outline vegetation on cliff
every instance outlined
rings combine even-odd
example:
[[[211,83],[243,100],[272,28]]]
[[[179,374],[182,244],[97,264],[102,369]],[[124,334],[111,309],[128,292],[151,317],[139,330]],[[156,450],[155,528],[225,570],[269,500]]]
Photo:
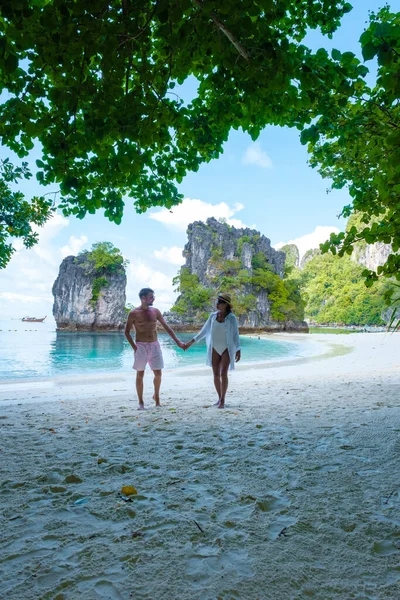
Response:
[[[305,315],[308,320],[320,324],[333,323],[347,325],[384,325],[381,314],[385,308],[385,295],[390,284],[381,280],[372,288],[366,287],[363,275],[364,267],[351,260],[349,256],[345,256],[341,259],[331,254],[314,255],[307,263],[302,270],[297,269],[292,271],[290,277],[295,277],[299,285],[301,294],[305,302]]]
[[[97,302],[102,290],[109,285],[107,274],[123,270],[127,265],[129,261],[123,257],[119,249],[115,247],[109,242],[99,242],[92,245],[91,250],[84,250],[79,253],[79,256],[84,258],[84,268],[87,273],[95,276],[92,286],[92,296],[90,302],[91,306],[95,306]]]
[[[225,258],[221,247],[214,245],[209,263],[210,278],[210,287],[203,285],[196,274],[190,272],[188,268],[183,268],[173,281],[180,296],[171,311],[181,315],[194,313],[199,320],[208,315],[209,311],[213,309],[212,301],[218,291],[227,291],[233,295],[233,310],[238,317],[255,310],[257,306],[257,296],[260,291],[266,292],[271,306],[270,318],[275,321],[301,321],[304,317],[304,304],[299,294],[298,282],[294,279],[282,279],[275,272],[262,252],[253,252],[251,269],[243,268],[242,261],[243,244],[251,245],[259,239],[259,234],[251,237],[245,235],[240,238],[233,258],[229,259]]]

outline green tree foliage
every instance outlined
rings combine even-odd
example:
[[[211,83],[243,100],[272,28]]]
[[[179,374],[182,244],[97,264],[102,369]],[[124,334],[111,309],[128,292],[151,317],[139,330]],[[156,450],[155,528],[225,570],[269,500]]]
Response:
[[[83,256],[90,269],[99,272],[113,272],[119,270],[123,267],[126,267],[129,261],[122,256],[121,252],[118,248],[114,247],[112,243],[108,242],[100,242],[93,244],[90,251],[84,250],[79,253],[79,256]]]
[[[12,244],[12,238],[21,238],[26,248],[32,247],[38,240],[38,233],[32,229],[32,224],[43,226],[53,212],[52,201],[43,197],[34,197],[29,203],[22,193],[12,191],[10,185],[15,184],[22,178],[28,179],[32,176],[25,161],[21,167],[14,167],[7,158],[0,162],[0,269],[5,268],[15,250]]]
[[[257,299],[255,292],[265,291],[271,304],[271,316],[273,320],[281,321],[288,320],[304,320],[304,305],[299,292],[299,284],[297,280],[283,280],[275,273],[262,252],[256,252],[253,256],[251,271],[241,268],[241,257],[235,256],[229,260],[224,259],[223,252],[220,247],[215,247],[211,254],[210,262],[215,273],[212,282],[220,290],[226,290],[233,295],[233,310],[238,317],[257,309]],[[194,311],[198,313],[205,314],[213,308],[210,302],[216,293],[216,289],[203,287],[197,275],[191,274],[187,268],[183,268],[173,282],[181,294],[171,311],[184,315]],[[243,245],[239,240],[237,246],[237,252],[241,252]],[[252,244],[249,236],[244,236],[246,242]]]
[[[400,284],[393,284],[393,288],[388,291],[386,295],[389,303],[390,307],[386,312],[387,316],[387,325],[389,331],[394,332],[400,330]]]
[[[37,163],[36,179],[43,184],[57,184],[60,191],[60,206],[66,215],[73,214],[80,218],[99,209],[112,221],[120,223],[123,213],[125,196],[132,198],[137,211],[142,212],[153,206],[173,207],[183,199],[175,187],[189,171],[197,171],[201,164],[219,156],[231,129],[243,128],[255,140],[266,124],[302,126],[324,112],[332,83],[337,87],[359,78],[363,68],[354,60],[339,66],[322,49],[315,53],[301,43],[310,27],[330,36],[338,27],[343,14],[352,8],[345,0],[249,0],[243,2],[200,0],[112,0],[108,2],[77,0],[19,0],[14,2],[2,2],[0,8],[0,92],[4,92],[0,113],[0,136],[2,143],[22,158],[28,155],[36,142],[43,151]],[[197,95],[188,105],[183,102],[174,88],[192,76],[198,80]]]
[[[126,315],[127,315],[135,308],[133,304],[129,303],[127,303],[125,307],[124,307]]]
[[[300,295],[297,281],[294,279],[290,280],[281,278],[271,271],[271,266],[267,262],[265,268],[256,268],[249,280],[256,290],[265,290],[271,303],[271,316],[273,320],[281,321],[288,320],[303,320],[304,316],[304,304]]]
[[[306,263],[302,271],[296,270],[294,275],[299,282],[302,296],[306,303],[305,312],[307,318],[316,323],[321,324],[333,323],[347,325],[384,325],[381,315],[385,308],[385,298],[390,288],[390,283],[380,279],[373,288],[366,288],[363,276],[363,267],[351,260],[350,256],[339,257],[331,254],[316,255]]]
[[[109,242],[99,242],[92,245],[91,250],[83,250],[78,256],[83,257],[85,270],[87,274],[97,275],[93,281],[92,286],[92,296],[89,303],[94,307],[100,296],[102,289],[109,286],[107,275],[123,270],[127,265],[129,261],[122,256],[121,251]]]
[[[285,253],[286,257],[285,261],[285,265],[288,269],[299,266],[299,250],[295,244],[286,244],[279,250]]]
[[[329,250],[342,256],[351,254],[356,244],[361,240],[368,244],[381,242],[392,245],[393,252],[383,266],[378,267],[377,273],[365,269],[363,274],[369,287],[381,276],[400,278],[400,160],[400,13],[392,13],[387,6],[376,15],[372,13],[369,25],[360,38],[364,60],[369,61],[377,57],[378,73],[376,85],[371,89],[361,77],[349,86],[338,85],[326,106],[325,114],[318,118],[314,124],[302,133],[302,142],[307,144],[311,155],[310,165],[318,168],[319,172],[333,181],[332,187],[338,189],[348,187],[353,202],[342,210],[342,215],[347,217],[354,212],[358,212],[358,219],[344,232],[331,235],[330,240],[321,246],[324,252]],[[332,54],[339,71],[358,61],[352,53],[333,50]]]
[[[175,291],[179,292],[180,296],[171,310],[179,314],[186,314],[190,312],[205,312],[209,307],[210,301],[214,293],[214,290],[207,288],[200,284],[198,276],[195,274],[191,274],[187,268],[182,268],[180,274],[174,278],[173,283],[176,287]]]
[[[109,284],[108,280],[104,277],[98,277],[100,278],[96,278],[93,282],[92,289],[92,296],[90,300],[90,304],[94,307],[96,304],[101,293],[101,290],[109,286]]]
[[[252,260],[252,268],[257,270],[258,269],[266,270],[269,271],[273,271],[273,267],[269,264],[265,255],[263,252],[258,252],[253,255]]]

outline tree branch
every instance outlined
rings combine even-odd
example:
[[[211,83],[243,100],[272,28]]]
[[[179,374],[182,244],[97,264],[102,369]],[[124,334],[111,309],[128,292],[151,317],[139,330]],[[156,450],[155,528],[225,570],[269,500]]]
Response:
[[[233,34],[222,22],[213,11],[210,11],[210,16],[216,26],[220,29],[233,45],[242,57],[248,62],[250,61],[250,55],[244,47],[236,38]],[[202,10],[204,10],[204,4],[202,0],[192,0],[192,2]]]

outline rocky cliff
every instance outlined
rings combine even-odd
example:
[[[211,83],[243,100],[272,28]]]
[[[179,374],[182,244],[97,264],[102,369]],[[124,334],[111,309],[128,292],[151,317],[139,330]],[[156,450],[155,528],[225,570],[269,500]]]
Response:
[[[92,269],[87,263],[85,256],[68,256],[61,262],[59,274],[53,286],[52,291],[54,297],[53,314],[57,325],[57,329],[63,331],[120,331],[124,326],[126,317],[125,313],[126,293],[126,275],[124,267],[120,266],[114,271],[101,273]]]
[[[247,228],[238,229],[210,217],[206,223],[197,221],[189,225],[187,232],[188,240],[183,252],[186,261],[177,278],[177,282],[181,294],[167,319],[176,326],[191,324],[195,326],[202,324],[206,315],[210,310],[214,310],[216,294],[220,291],[231,293],[234,299],[234,311],[238,318],[242,330],[301,331],[308,331],[307,325],[302,321],[302,305],[300,301],[296,307],[282,281],[284,273],[285,254],[272,248],[269,239],[255,230]]]
[[[216,249],[220,249],[224,261],[240,258],[243,268],[252,270],[252,258],[259,252],[264,254],[267,262],[273,267],[274,272],[283,277],[285,261],[285,254],[272,248],[269,239],[262,235],[258,231],[247,228],[239,229],[228,225],[213,218],[209,218],[206,223],[199,221],[190,224],[187,231],[188,241],[184,248],[183,255],[187,260],[183,268],[188,268],[191,273],[195,273],[203,285],[212,285],[216,273],[211,260]]]
[[[353,260],[371,270],[376,271],[378,267],[384,264],[393,252],[392,246],[390,244],[386,244],[379,242],[372,244],[368,244],[360,242],[354,246],[354,251],[351,257]]]

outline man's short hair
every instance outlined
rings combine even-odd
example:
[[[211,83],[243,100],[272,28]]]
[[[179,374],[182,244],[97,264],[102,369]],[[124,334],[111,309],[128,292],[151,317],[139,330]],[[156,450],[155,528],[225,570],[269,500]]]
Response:
[[[150,288],[144,288],[140,290],[139,294],[139,298],[141,299],[149,294],[154,294],[154,290],[153,290]]]

